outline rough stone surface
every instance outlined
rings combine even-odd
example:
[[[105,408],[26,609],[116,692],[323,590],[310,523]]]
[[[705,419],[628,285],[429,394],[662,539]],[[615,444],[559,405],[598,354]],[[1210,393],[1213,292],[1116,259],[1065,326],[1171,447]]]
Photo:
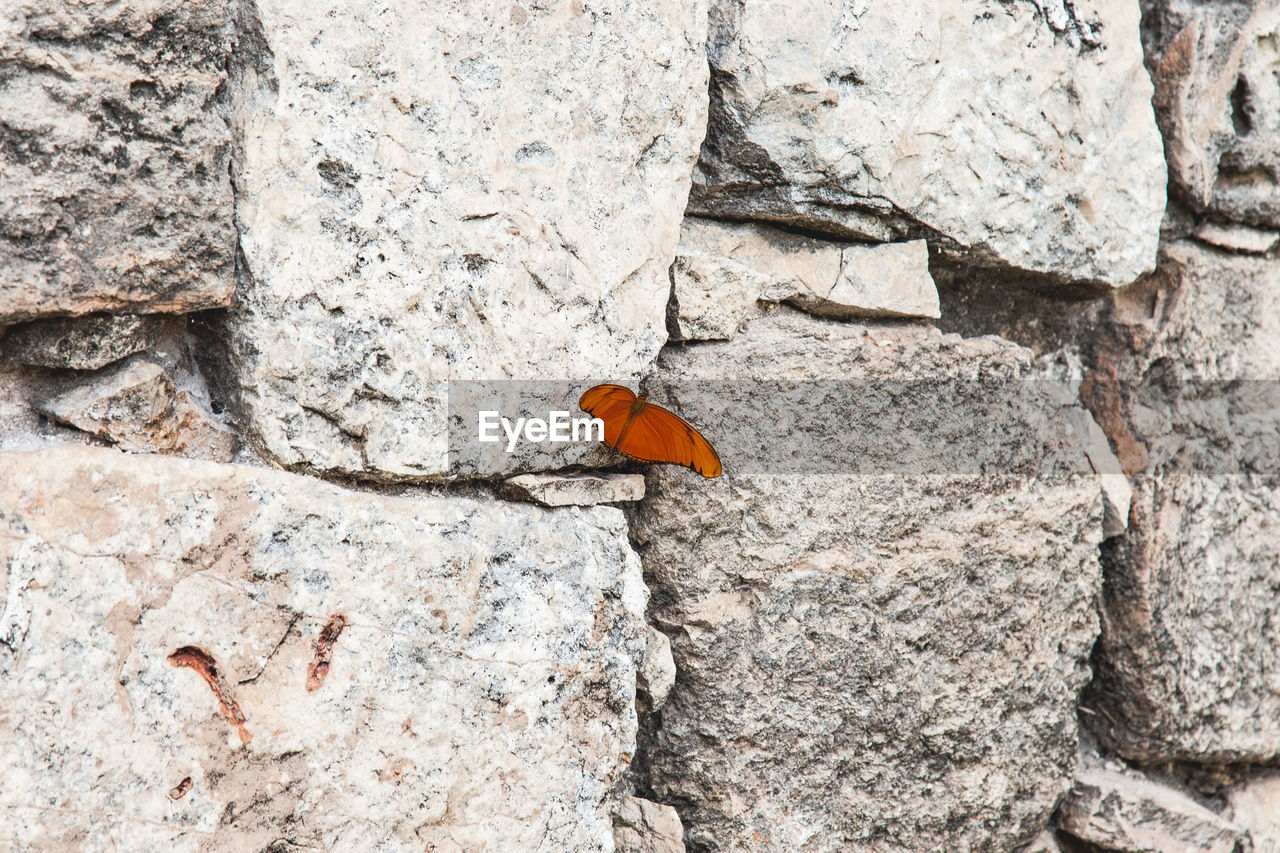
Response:
[[[63,423],[106,439],[123,450],[181,455],[218,462],[230,461],[235,454],[237,441],[234,433],[218,421],[190,391],[178,389],[163,365],[140,354],[115,367],[92,376],[39,405],[39,410]]]
[[[610,788],[627,763],[635,738],[634,673],[643,654],[645,591],[620,511],[610,508],[560,510],[458,497],[385,497],[343,489],[282,472],[79,448],[0,456],[0,722],[0,847],[21,849],[244,850],[279,849],[600,851],[612,843]],[[198,671],[172,666],[167,657],[189,645],[211,655],[249,738],[243,742]],[[344,615],[324,683],[310,692],[305,686],[321,629]]]
[[[81,370],[96,370],[155,345],[165,332],[166,320],[160,315],[118,315],[103,314],[80,318],[63,318],[31,322],[9,328],[0,343],[0,358],[30,365]]]
[[[587,506],[605,503],[640,501],[644,496],[644,477],[640,474],[587,474],[575,475],[527,474],[510,478],[503,483],[502,491],[506,497],[532,501],[547,506],[561,506],[574,505]]]
[[[116,310],[175,311],[226,305],[232,297],[235,236],[228,165],[230,132],[217,100],[226,79],[225,7],[221,0],[55,3],[38,0],[9,0],[0,21],[0,325],[40,316]]]
[[[684,223],[672,273],[676,309],[674,317],[677,333],[681,339],[731,339],[743,321],[759,314],[756,303],[788,301],[815,315],[842,318],[887,316],[938,318],[938,295],[928,268],[928,250],[924,241],[884,245],[853,244],[805,238],[766,226],[735,224],[689,217]]]
[[[652,469],[645,501],[627,509],[653,595],[650,616],[670,638],[680,676],[639,759],[654,794],[680,808],[690,849],[725,851],[891,851],[1008,849],[1033,837],[1065,790],[1076,762],[1076,694],[1089,676],[1088,657],[1095,638],[1101,507],[1100,489],[1066,420],[1076,409],[1071,386],[1021,380],[1032,364],[1030,352],[996,339],[966,340],[917,325],[861,327],[795,316],[752,321],[732,343],[705,344],[664,354],[654,386],[672,393],[696,380],[717,378],[715,395],[686,398],[682,409],[720,439],[725,475],[711,482],[679,469]],[[748,467],[740,455],[742,412],[762,407],[763,377],[803,377],[829,424],[864,440],[880,472],[797,473],[783,446],[776,450],[783,467]],[[952,475],[919,473],[920,458],[900,430],[876,445],[880,408],[909,420],[911,406],[934,410],[939,427],[928,443],[936,449],[947,423],[982,432],[996,425],[1006,440]],[[926,378],[954,378],[962,398],[939,397]],[[835,379],[863,383],[858,394],[845,383],[823,398],[815,391]],[[807,454],[814,446],[795,428],[793,441]]]
[[[243,147],[234,167],[246,279],[227,330],[241,405],[256,443],[285,466],[387,479],[429,478],[446,473],[445,381],[452,379],[561,378],[592,370],[617,379],[639,376],[663,345],[671,263],[706,115],[705,4],[630,0],[604,9],[583,1],[552,5],[460,2],[400,8],[392,15],[373,2],[329,4],[284,0],[261,5],[261,18],[240,17],[241,43],[248,45],[238,71],[234,123]]]
[[[1139,5],[1130,2],[1044,3],[965,2],[851,3],[834,0],[806,0],[800,4],[770,0],[713,0],[708,52],[712,70],[711,119],[690,203],[694,213],[787,222],[862,238],[925,236],[978,262],[1044,273],[1063,280],[1125,285],[1153,267],[1165,197],[1165,166],[1139,41]]]
[[[674,808],[634,796],[622,798],[614,818],[614,836],[617,853],[685,853],[685,846],[682,839],[683,831],[679,816]]]
[[[1226,794],[1229,807],[1226,815],[1232,823],[1247,830],[1253,843],[1253,853],[1280,853],[1280,772],[1264,770],[1256,775],[1230,787]]]
[[[1106,850],[1121,853],[1245,853],[1252,850],[1248,834],[1181,792],[1131,773],[1091,768],[1080,772],[1059,808],[1056,822],[1063,831]]]
[[[1280,296],[1280,266],[1268,260],[1216,251],[1189,242],[1169,244],[1162,252],[1161,273],[1145,286],[1117,298],[1111,323],[1103,329],[1083,394],[1110,440],[1135,489],[1128,533],[1104,546],[1103,631],[1095,659],[1096,673],[1086,704],[1103,712],[1087,717],[1103,745],[1137,760],[1268,761],[1280,754],[1280,629],[1274,604],[1280,558]]]
[[[1158,0],[1145,4],[1144,41],[1155,92],[1157,115],[1166,143],[1172,192],[1197,211],[1208,211],[1243,222],[1280,226],[1280,87],[1280,4],[1272,0],[1253,0],[1231,3],[1199,3],[1186,0]]]

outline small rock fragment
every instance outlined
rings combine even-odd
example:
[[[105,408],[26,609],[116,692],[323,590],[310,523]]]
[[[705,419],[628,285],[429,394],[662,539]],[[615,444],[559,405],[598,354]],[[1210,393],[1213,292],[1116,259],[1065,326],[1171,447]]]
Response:
[[[925,241],[871,245],[806,238],[763,225],[727,223],[690,217],[682,225],[681,241],[672,271],[677,307],[676,323],[682,339],[731,339],[742,322],[759,314],[756,303],[788,301],[811,314],[837,319],[861,317],[907,317],[936,318],[940,316],[937,292],[928,268],[928,250]]]
[[[645,484],[643,474],[584,474],[578,475],[526,474],[510,478],[503,483],[501,491],[509,499],[529,501],[551,507],[572,505],[587,506],[606,503],[641,501],[645,492]]]
[[[315,649],[315,656],[308,669],[306,687],[308,691],[314,691],[322,685],[328,674],[331,663],[333,647],[346,625],[346,617],[342,614],[333,614],[320,632]]]
[[[10,329],[0,345],[0,359],[38,366],[84,370],[95,370],[151,347],[159,340],[165,326],[165,317],[158,315],[128,315],[97,314],[75,318],[62,318],[24,323]]]
[[[232,695],[229,683],[218,668],[215,659],[206,651],[196,646],[184,646],[171,653],[167,659],[172,666],[190,668],[196,671],[206,682],[213,692],[222,714],[237,730],[242,744],[248,744],[253,738],[244,725],[248,719]]]
[[[639,797],[627,796],[622,798],[614,815],[614,839],[617,853],[684,853],[683,828],[678,814],[672,806],[660,804]]]
[[[655,712],[664,705],[675,681],[676,667],[671,650],[670,640],[665,634],[650,626],[647,631],[647,642],[645,654],[638,675],[638,686],[647,702],[648,710]]]
[[[1123,853],[1236,853],[1250,848],[1246,833],[1179,791],[1135,775],[1097,768],[1081,770],[1059,808],[1057,819],[1060,828],[1071,835],[1108,850]]]
[[[1214,223],[1204,223],[1196,228],[1192,235],[1199,241],[1221,248],[1251,254],[1266,254],[1280,242],[1280,232],[1259,229],[1240,224],[1222,225]]]
[[[185,797],[189,792],[194,784],[190,776],[183,779],[177,786],[170,790],[169,795],[172,800],[179,800]]]
[[[1018,848],[1017,853],[1063,853],[1063,849],[1059,843],[1055,832],[1051,828],[1046,828],[1039,833],[1026,847]]]
[[[1103,498],[1103,537],[1108,538],[1120,535],[1127,530],[1129,513],[1133,495],[1133,489],[1117,457],[1112,451],[1106,434],[1088,412],[1079,412],[1076,421],[1076,427],[1084,446],[1084,452],[1093,470],[1098,474]]]
[[[99,436],[128,451],[175,454],[215,461],[229,461],[234,454],[237,442],[233,433],[218,423],[188,391],[176,391],[174,382],[163,366],[143,356],[135,356],[118,366],[90,377],[63,393],[37,406],[39,410],[61,422]]]

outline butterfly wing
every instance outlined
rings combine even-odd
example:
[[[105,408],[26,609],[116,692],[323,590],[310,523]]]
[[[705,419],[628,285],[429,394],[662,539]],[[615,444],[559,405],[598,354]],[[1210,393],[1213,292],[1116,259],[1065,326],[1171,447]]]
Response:
[[[625,454],[640,461],[673,463],[687,467],[708,478],[719,477],[722,472],[721,462],[714,448],[695,428],[673,413],[657,405],[649,404],[636,416],[620,442],[611,444]],[[606,439],[608,439],[608,424],[606,420]]]
[[[580,408],[594,417],[601,419],[604,424],[604,436],[606,443],[615,447],[628,419],[630,409],[636,398],[635,394],[626,387],[612,384],[602,384],[594,387],[585,392],[580,399]]]

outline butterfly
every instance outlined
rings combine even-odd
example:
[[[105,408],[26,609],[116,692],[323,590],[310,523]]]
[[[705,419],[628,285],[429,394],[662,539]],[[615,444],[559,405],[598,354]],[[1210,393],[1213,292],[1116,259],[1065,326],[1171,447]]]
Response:
[[[633,460],[652,463],[670,463],[685,466],[708,478],[719,477],[722,471],[721,461],[713,447],[695,428],[667,409],[647,402],[647,390],[637,396],[626,387],[604,383],[585,391],[580,400],[580,408],[604,423],[604,441]]]

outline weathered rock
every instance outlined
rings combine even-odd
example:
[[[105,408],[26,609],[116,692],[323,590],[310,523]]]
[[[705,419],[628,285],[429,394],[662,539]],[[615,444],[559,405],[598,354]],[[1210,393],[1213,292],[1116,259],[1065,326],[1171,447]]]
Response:
[[[640,501],[644,496],[644,476],[639,474],[583,474],[575,475],[527,474],[513,477],[505,481],[502,486],[503,495],[508,498],[531,501],[552,507],[574,505],[587,506],[605,503]]]
[[[676,670],[669,637],[651,626],[647,629],[647,639],[645,656],[638,674],[638,689],[645,710],[652,712],[660,710],[665,703],[675,682]]]
[[[1144,42],[1155,90],[1157,117],[1166,140],[1171,190],[1196,210],[1213,212],[1243,222],[1280,226],[1280,100],[1275,79],[1280,70],[1280,4],[1272,0],[1248,0],[1236,3],[1205,4],[1180,0],[1159,0],[1144,6]]]
[[[81,318],[63,318],[26,323],[10,328],[0,343],[0,360],[10,360],[29,365],[84,370],[96,370],[153,346],[159,341],[165,330],[166,321],[161,315],[117,315],[102,314]]]
[[[585,3],[477,6],[470,1],[407,7],[387,15],[378,3],[322,4],[285,0],[261,6],[261,22],[240,21],[257,56],[244,55],[233,120],[244,147],[236,162],[237,209],[247,277],[229,329],[236,380],[247,426],[263,449],[284,465],[386,479],[431,478],[447,473],[445,383],[450,379],[561,378],[593,371],[621,380],[644,372],[664,342],[670,268],[706,114],[705,3],[630,0],[603,12]]]
[[[672,276],[677,307],[674,319],[681,339],[731,339],[742,322],[761,313],[755,310],[759,301],[788,301],[815,315],[837,318],[874,317],[939,317],[938,296],[928,268],[928,250],[924,241],[883,245],[852,244],[806,238],[765,226],[725,223],[688,216],[683,225]]]
[[[682,824],[674,808],[637,797],[622,797],[614,817],[614,839],[617,853],[685,853]]]
[[[620,511],[610,508],[559,510],[457,497],[381,497],[274,471],[81,448],[0,456],[0,570],[0,778],[5,779],[0,848],[178,850],[348,846],[360,850],[607,850],[612,837],[610,790],[634,750],[634,675],[643,653],[645,591]],[[322,685],[308,691],[308,672],[323,653],[332,658]],[[213,660],[226,708],[202,676],[201,654]],[[322,625],[346,624],[328,650],[317,648]],[[239,713],[247,738],[231,722]]]
[[[1262,771],[1256,775],[1230,787],[1226,793],[1229,808],[1226,815],[1233,824],[1247,830],[1253,842],[1253,853],[1280,853],[1280,774],[1273,771]]]
[[[1165,197],[1165,167],[1139,40],[1139,6],[1126,2],[1067,3],[927,2],[854,4],[830,0],[783,4],[762,0],[714,0],[708,50],[712,73],[710,124],[691,198],[692,213],[788,222],[864,240],[925,236],[980,263],[1040,272],[1062,279],[1125,285],[1153,267]]]
[[[39,410],[61,422],[101,437],[128,451],[175,454],[214,461],[230,461],[235,453],[237,440],[233,432],[219,422],[189,390],[177,390],[173,379],[162,365],[146,356],[138,355],[115,367],[92,376],[37,406]]]
[[[1112,324],[1106,327],[1082,394],[1110,439],[1135,489],[1129,530],[1104,546],[1103,628],[1086,705],[1101,712],[1087,718],[1104,746],[1138,760],[1269,761],[1280,754],[1280,676],[1271,662],[1280,654],[1280,627],[1274,618],[1275,588],[1280,582],[1280,328],[1280,266],[1264,259],[1215,251],[1189,242],[1169,244],[1162,252],[1161,274],[1143,287],[1117,297]]]
[[[1096,635],[1097,556],[1102,508],[1098,483],[1072,433],[1067,415],[1078,412],[1071,384],[1024,380],[1032,364],[1030,352],[997,339],[966,340],[918,325],[862,327],[791,316],[751,321],[732,343],[709,343],[664,354],[654,392],[683,393],[681,409],[717,440],[726,474],[712,482],[680,469],[651,470],[646,500],[627,509],[653,594],[650,616],[670,637],[680,675],[639,763],[658,798],[680,804],[691,849],[724,851],[888,851],[1008,849],[1043,827],[1076,766],[1076,695],[1088,676],[1088,657]],[[803,469],[803,457],[817,456],[844,433],[866,447],[869,468],[852,456],[839,468],[830,456],[825,472]],[[771,400],[777,376],[794,377],[816,414]],[[752,453],[754,437],[789,411],[791,442]],[[967,432],[990,436],[960,449],[967,462],[945,455],[952,436]],[[700,396],[688,390],[713,377],[712,391]],[[945,456],[938,471],[927,466],[933,455]]]
[[[1219,248],[1253,254],[1266,254],[1280,243],[1280,232],[1263,230],[1241,225],[1232,225],[1226,226],[1213,223],[1203,223],[1194,230],[1193,236],[1200,241]]]
[[[182,311],[228,304],[232,296],[235,237],[228,166],[230,132],[217,100],[226,79],[225,9],[222,0],[146,0],[121,4],[94,0],[74,4],[11,0],[0,18],[0,107],[5,129],[0,141],[0,325],[40,316],[113,310]]]
[[[1131,773],[1091,768],[1080,772],[1059,808],[1056,822],[1063,831],[1106,850],[1121,853],[1246,853],[1252,849],[1248,834],[1181,792]]]

